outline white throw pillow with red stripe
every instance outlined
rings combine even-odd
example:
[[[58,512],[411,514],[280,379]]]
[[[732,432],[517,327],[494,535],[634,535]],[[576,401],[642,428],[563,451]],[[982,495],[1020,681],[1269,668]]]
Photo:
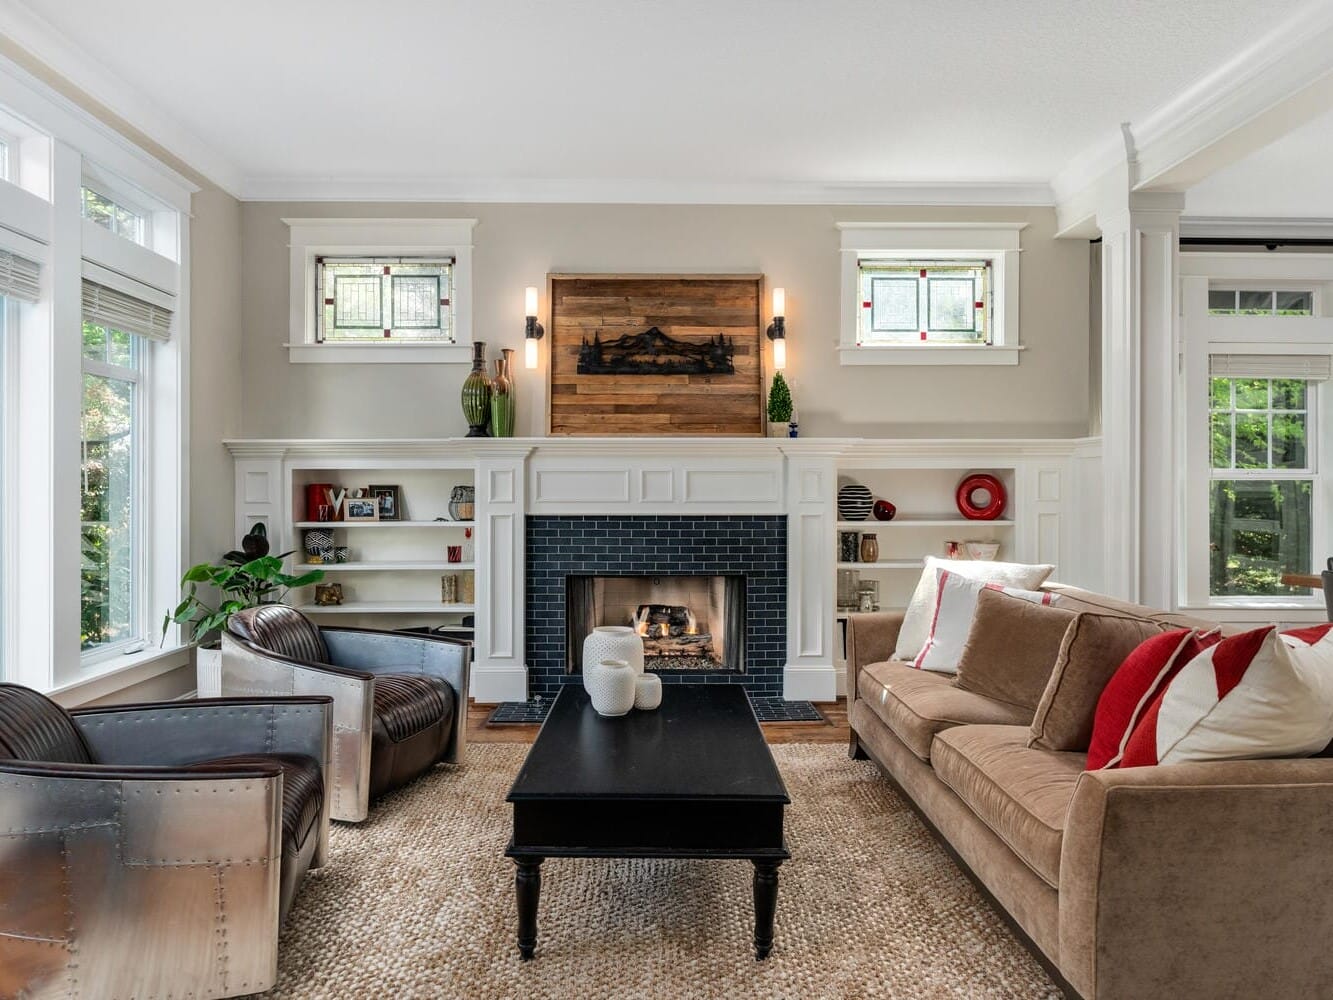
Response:
[[[1149,706],[1126,743],[1117,768],[1196,761],[1306,756],[1324,749],[1333,739],[1333,628],[1332,624],[1281,633],[1273,626],[1229,637],[1200,653],[1176,673]]]
[[[1220,629],[1214,629],[1205,633],[1189,628],[1155,635],[1144,641],[1127,656],[1105,687],[1097,704],[1086,766],[1089,771],[1113,766],[1118,762],[1139,720],[1165,685],[1199,653],[1220,641]]]
[[[935,611],[924,646],[912,664],[918,669],[952,674],[956,671],[975,616],[978,595],[982,589],[995,590],[1011,596],[1041,604],[1052,604],[1056,598],[1052,593],[1023,590],[966,577],[941,567],[936,567],[937,584]]]

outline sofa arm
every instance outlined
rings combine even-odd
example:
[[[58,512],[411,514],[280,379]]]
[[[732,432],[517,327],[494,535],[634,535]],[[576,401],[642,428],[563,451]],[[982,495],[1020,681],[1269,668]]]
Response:
[[[0,927],[0,995],[44,995],[56,984],[71,996],[222,996],[265,991],[276,979],[281,870],[281,770],[275,765],[245,766],[228,773],[193,773],[167,768],[127,768],[6,762],[0,769]]]
[[[1333,960],[1326,943],[1333,934],[1333,868],[1327,861],[1333,829],[1333,759],[1212,762],[1088,772],[1080,777],[1067,814],[1061,854],[1059,897],[1059,966],[1071,985],[1089,1000],[1153,997],[1300,997],[1333,995]]]
[[[899,632],[905,616],[904,610],[849,614],[846,624],[846,634],[847,702],[849,709],[858,696],[856,680],[860,670],[866,665],[891,659],[895,651]]]
[[[357,628],[320,628],[332,662],[340,667],[370,673],[421,673],[442,679],[454,690],[455,708],[450,750],[443,759],[448,762],[459,762],[462,758],[466,731],[470,669],[472,648],[470,644],[442,637],[413,635]]]
[[[373,675],[367,672],[299,661],[267,652],[249,642],[241,640],[224,630],[222,638],[222,688],[225,696],[301,696],[318,695],[332,697],[332,736],[326,789],[331,801],[330,811],[332,819],[359,822],[368,816],[370,765],[373,724]]]

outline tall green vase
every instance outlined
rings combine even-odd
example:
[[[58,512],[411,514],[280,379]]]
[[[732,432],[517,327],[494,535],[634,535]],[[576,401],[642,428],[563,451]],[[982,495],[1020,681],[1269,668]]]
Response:
[[[498,437],[513,437],[515,432],[516,396],[512,371],[512,358],[514,353],[513,349],[502,349],[502,359],[496,359],[496,373],[492,385],[492,393],[490,401],[492,435]]]
[[[480,437],[489,436],[487,427],[491,414],[492,383],[486,371],[485,342],[474,341],[472,369],[465,379],[462,388],[461,398],[463,414],[469,425],[467,437]]]

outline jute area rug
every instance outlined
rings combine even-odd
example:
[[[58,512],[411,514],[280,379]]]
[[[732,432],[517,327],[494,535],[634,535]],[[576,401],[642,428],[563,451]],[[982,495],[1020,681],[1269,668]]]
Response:
[[[1061,994],[870,763],[849,761],[841,745],[775,745],[773,751],[793,801],[788,811],[787,836],[793,859],[781,866],[775,947],[768,961],[756,962],[752,951],[751,867],[748,862],[549,859],[543,866],[537,958],[525,964],[516,954],[513,864],[502,855],[511,832],[506,793],[526,754],[526,745],[471,745],[464,765],[445,767],[381,801],[367,822],[357,826],[333,825],[331,864],[307,877],[282,936],[276,997],[647,998],[1059,998]]]

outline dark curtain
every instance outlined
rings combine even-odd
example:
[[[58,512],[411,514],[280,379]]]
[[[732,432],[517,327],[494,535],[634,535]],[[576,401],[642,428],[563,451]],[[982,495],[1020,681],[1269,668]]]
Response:
[[[582,650],[584,641],[596,625],[594,603],[594,578],[590,576],[567,576],[566,619],[567,673],[582,672]]]
[[[724,578],[725,660],[723,665],[726,669],[741,672],[745,670],[746,605],[745,578],[741,576],[728,576]]]

